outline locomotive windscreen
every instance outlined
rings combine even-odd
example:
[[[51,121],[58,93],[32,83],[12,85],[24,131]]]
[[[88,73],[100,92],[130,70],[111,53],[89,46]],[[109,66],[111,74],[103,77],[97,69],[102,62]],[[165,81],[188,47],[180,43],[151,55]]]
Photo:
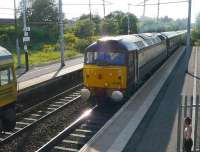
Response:
[[[124,65],[125,63],[125,53],[113,52],[106,52],[100,51],[102,52],[88,52],[86,53],[85,62],[87,64],[106,65]]]

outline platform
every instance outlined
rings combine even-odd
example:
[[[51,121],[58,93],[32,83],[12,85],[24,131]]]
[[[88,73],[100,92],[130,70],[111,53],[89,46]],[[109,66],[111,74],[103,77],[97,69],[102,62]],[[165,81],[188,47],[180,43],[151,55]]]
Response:
[[[112,119],[108,121],[104,127],[88,142],[88,144],[83,147],[79,152],[119,152],[123,151],[129,141],[142,121],[145,115],[149,109],[159,93],[159,92],[168,78],[178,62],[181,57],[185,51],[184,47],[177,50],[161,67],[131,98],[129,100],[113,117]]]
[[[199,80],[200,72],[200,60],[197,59],[200,57],[200,48],[193,47],[192,51],[187,52],[181,59],[175,70],[169,83],[165,90],[163,91],[163,95],[156,101],[160,103],[156,111],[151,119],[148,123],[146,128],[142,131],[140,140],[137,145],[137,146],[133,135],[129,142],[123,151],[124,152],[128,152],[134,150],[134,152],[156,152],[154,151],[163,152],[161,151],[169,152],[173,152],[178,151],[178,138],[182,141],[182,132],[180,128],[180,134],[177,133],[178,129],[178,115],[179,103],[185,103],[185,99],[187,99],[189,104],[193,99],[193,103],[195,106],[195,97],[199,95],[200,83],[200,78]],[[192,134],[194,142],[194,118],[195,114],[190,115],[189,110],[191,109],[187,109],[188,113],[183,112],[182,121],[180,121],[182,128],[184,124],[184,117],[189,116],[193,118],[192,123],[193,130]],[[197,138],[197,148],[198,150],[200,136],[199,138],[200,130],[198,125]],[[180,146],[180,151],[182,151],[182,142]]]
[[[19,71],[18,69],[17,74],[17,80],[18,84],[17,87],[18,91],[20,91],[30,87],[50,80],[67,74],[75,71],[80,70],[83,68],[83,57],[79,57],[71,59],[65,61],[65,66],[61,68],[60,65],[60,63],[55,63],[47,65],[42,66],[40,67],[36,67],[27,72]]]

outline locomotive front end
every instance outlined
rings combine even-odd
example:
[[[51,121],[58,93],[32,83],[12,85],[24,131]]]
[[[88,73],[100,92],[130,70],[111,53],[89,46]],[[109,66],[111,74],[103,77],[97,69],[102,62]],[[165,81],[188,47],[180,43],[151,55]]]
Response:
[[[125,52],[121,51],[118,50],[113,48],[110,42],[106,44],[104,41],[103,45],[101,42],[101,45],[97,44],[95,44],[100,46],[94,46],[94,45],[87,50],[85,54],[85,58],[83,72],[84,85],[85,87],[82,91],[82,95],[84,98],[88,98],[90,96],[97,97],[98,99],[106,97],[108,97],[117,102],[121,101],[124,95],[124,90],[126,89],[127,85],[127,73],[126,60],[126,56]],[[97,48],[93,47],[98,47],[98,50]]]
[[[84,71],[83,69],[84,76],[83,74],[84,80],[84,86],[89,90],[91,95],[99,97],[106,96],[110,97],[115,101],[120,101],[123,97],[123,93],[126,88],[126,84],[127,78],[126,73],[127,75],[127,71],[125,66],[108,66],[108,67],[93,65],[84,65]]]

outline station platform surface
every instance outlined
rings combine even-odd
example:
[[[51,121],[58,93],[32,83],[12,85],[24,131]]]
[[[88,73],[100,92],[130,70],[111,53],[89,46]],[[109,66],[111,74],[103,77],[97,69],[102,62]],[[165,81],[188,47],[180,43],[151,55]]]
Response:
[[[66,74],[74,71],[79,70],[83,67],[83,57],[81,56],[79,57],[78,57],[71,59],[65,61],[65,66],[61,68],[60,63],[60,62],[50,64],[41,66],[39,67],[35,67],[27,72],[24,72],[24,68],[23,70],[16,70],[17,76],[18,87],[17,85],[18,91],[19,91],[30,87],[49,80]]]
[[[166,114],[162,114],[165,112],[174,114],[176,118],[176,114],[175,112],[177,106],[171,105],[171,102],[176,105],[177,103],[175,98],[166,94],[167,103],[161,103],[161,106],[158,108],[164,108],[156,112],[157,117],[153,116],[154,121],[150,121],[150,123],[143,132],[142,136],[139,140],[139,142],[135,144],[135,134],[143,119],[153,103],[157,98],[160,93],[161,89],[175,67],[180,66],[178,61],[185,60],[181,58],[186,55],[184,47],[177,50],[162,66],[129,100],[106,124],[79,152],[118,152],[125,151],[136,152],[134,151],[143,152],[165,152],[168,147],[170,152],[176,152],[175,142],[174,142],[176,134],[169,129],[173,128],[174,130],[176,124],[174,123],[175,117],[171,122],[171,117]],[[172,84],[174,88],[169,90],[178,94],[179,98],[181,93],[177,88],[181,85],[176,85],[182,80],[178,76],[177,82]],[[183,71],[183,68],[179,70]],[[166,104],[163,107],[162,104]],[[152,122],[153,126],[150,126]],[[162,146],[163,142],[165,146]],[[165,102],[163,97],[163,102]],[[165,149],[161,149],[164,147]]]
[[[178,136],[177,132],[178,128],[178,113],[179,103],[182,102],[186,95],[190,99],[194,96],[200,94],[200,79],[196,79],[195,77],[200,77],[200,60],[197,60],[197,58],[200,58],[200,48],[193,47],[192,51],[187,52],[181,59],[175,70],[169,83],[165,91],[161,93],[164,94],[157,99],[160,104],[157,109],[153,116],[146,125],[146,127],[142,130],[141,137],[139,141],[137,141],[137,146],[135,141],[136,136],[134,136],[130,139],[123,152],[128,152],[132,151],[137,152],[177,152],[177,142]],[[194,75],[196,69],[197,71],[197,76]],[[196,88],[194,83],[196,80]],[[193,128],[195,123],[192,123]],[[185,123],[181,121],[182,125]],[[194,127],[193,132],[194,134]]]

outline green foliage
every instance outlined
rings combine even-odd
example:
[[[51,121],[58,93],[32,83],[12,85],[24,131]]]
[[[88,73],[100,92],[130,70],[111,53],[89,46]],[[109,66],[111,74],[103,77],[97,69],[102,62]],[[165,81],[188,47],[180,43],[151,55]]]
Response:
[[[91,40],[89,39],[78,39],[76,43],[75,44],[75,49],[82,53],[84,53],[85,49],[85,48],[91,44]]]
[[[102,21],[101,29],[103,33],[115,35],[116,34],[127,34],[128,32],[128,15],[129,15],[130,27],[130,33],[137,33],[137,19],[135,15],[130,13],[129,14],[119,11],[115,11],[113,12],[112,12],[105,17],[105,20]]]
[[[170,31],[181,30],[186,29],[187,21],[186,19],[180,19],[174,20],[170,18],[169,19],[166,15],[166,17],[160,18],[157,22],[155,19],[149,18],[144,18],[139,22],[138,27],[140,33],[145,32],[159,32]]]
[[[195,26],[192,31],[192,40],[193,44],[200,45],[200,14],[198,14],[198,16],[196,18]]]
[[[199,13],[196,18],[196,24],[195,22],[196,28],[200,29],[200,13]]]
[[[82,19],[84,20],[79,20],[76,22],[75,29],[75,35],[81,38],[90,37],[88,36],[93,36],[95,32],[95,26],[94,22],[91,21],[87,19]]]
[[[14,26],[6,25],[1,25],[0,28],[0,45],[8,49],[13,49],[15,46],[15,31]]]
[[[64,35],[64,41],[68,44],[70,44],[77,43],[75,42],[79,39],[72,33],[67,33],[65,34]]]
[[[109,19],[106,19],[101,22],[100,30],[101,28],[101,33],[104,35],[114,35],[118,34],[118,29],[117,31],[118,27],[118,23],[117,25],[115,21],[114,23],[113,21]]]
[[[128,30],[127,32],[128,28],[128,18],[129,16],[130,28],[130,33],[134,34],[132,33],[137,33],[137,20],[136,16],[130,13],[129,13],[125,15],[124,15],[122,19],[121,20],[121,21],[119,25],[119,34],[127,34]]]
[[[53,61],[59,61],[60,59],[60,53],[59,51],[47,50],[41,50],[39,51],[32,51],[32,53],[29,53],[29,61],[30,65],[37,65],[47,63],[49,63]],[[65,50],[64,54],[65,54],[65,59],[75,56],[80,54],[76,51],[72,50]],[[21,59],[23,66],[25,63],[24,54],[22,54]],[[17,62],[17,56],[16,54],[12,54],[14,55],[15,65]]]
[[[31,8],[31,13],[29,13],[29,20],[33,22],[53,22],[57,21],[57,15],[58,11],[55,3],[55,0],[33,0],[32,9]]]
[[[47,53],[51,51],[55,51],[59,49],[58,48],[55,44],[44,44],[42,48],[42,51],[47,52]]]
[[[64,35],[64,40],[66,47],[64,48],[69,49],[73,49],[75,45],[78,40],[78,38],[72,33],[67,33],[65,34]]]

